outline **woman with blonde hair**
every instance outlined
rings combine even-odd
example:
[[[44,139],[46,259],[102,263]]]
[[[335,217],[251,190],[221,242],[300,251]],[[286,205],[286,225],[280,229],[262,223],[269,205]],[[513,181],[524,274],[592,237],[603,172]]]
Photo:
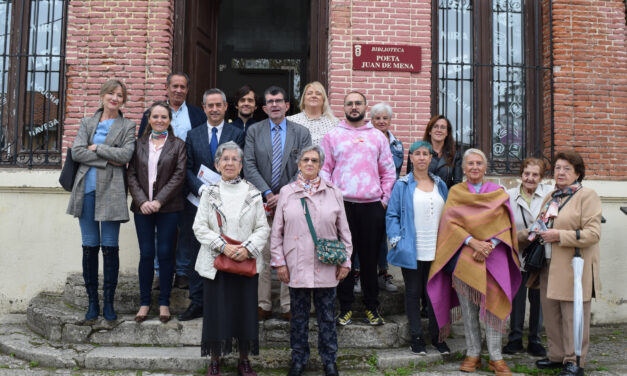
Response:
[[[288,117],[287,119],[304,126],[310,131],[313,145],[319,145],[325,134],[337,125],[338,119],[333,115],[325,89],[320,82],[314,81],[306,85],[304,89],[299,103],[300,113]]]

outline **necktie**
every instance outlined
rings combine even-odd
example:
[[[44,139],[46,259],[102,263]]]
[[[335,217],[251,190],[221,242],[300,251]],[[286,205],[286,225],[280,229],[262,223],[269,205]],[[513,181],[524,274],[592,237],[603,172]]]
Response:
[[[273,129],[274,131],[272,141],[273,152],[272,165],[272,172],[271,187],[273,192],[277,191],[281,174],[282,150],[280,128],[277,124]]]
[[[215,154],[218,146],[217,131],[217,127],[212,127],[212,131],[211,129],[212,134],[210,144],[210,149],[212,158],[215,158]]]

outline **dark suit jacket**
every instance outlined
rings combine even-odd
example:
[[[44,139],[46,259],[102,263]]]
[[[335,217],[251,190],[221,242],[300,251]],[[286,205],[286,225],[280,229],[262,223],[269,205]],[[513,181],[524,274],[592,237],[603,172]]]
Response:
[[[262,193],[270,189],[272,173],[272,149],[270,123],[269,118],[252,125],[247,132],[244,153],[244,174],[247,180],[251,182]],[[283,153],[282,168],[279,186],[273,193],[278,193],[281,187],[289,183],[297,175],[298,168],[296,160],[301,150],[306,147],[312,144],[310,133],[308,129],[296,123],[287,120],[286,138]]]
[[[167,138],[160,155],[157,166],[158,173],[153,188],[153,199],[161,203],[160,212],[165,213],[183,210],[184,199],[181,194],[185,182],[186,158],[185,143],[172,135]],[[140,206],[149,199],[148,163],[149,157],[149,137],[143,137],[137,140],[134,156],[128,166],[127,172],[129,189],[132,197],[131,211],[141,214]]]
[[[192,129],[196,128],[202,124],[207,122],[207,118],[205,112],[199,107],[186,103],[187,108],[190,121]],[[145,111],[142,117],[139,130],[137,135],[138,139],[141,137],[146,126],[148,121],[148,111]]]
[[[204,164],[207,167],[216,172],[214,157],[210,152],[209,133],[207,122],[205,122],[188,132],[186,141],[187,153],[187,160],[186,183],[187,192],[191,192],[196,195],[203,183],[197,177],[200,166]],[[229,141],[234,141],[240,148],[244,149],[244,133],[239,129],[225,122],[218,142],[218,146]]]

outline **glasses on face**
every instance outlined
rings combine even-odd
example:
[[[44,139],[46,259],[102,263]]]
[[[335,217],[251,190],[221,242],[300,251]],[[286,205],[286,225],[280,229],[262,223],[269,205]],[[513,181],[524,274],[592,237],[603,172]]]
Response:
[[[439,125],[437,124],[432,127],[434,129],[447,130],[447,125]]]
[[[573,171],[573,168],[569,166],[555,166],[555,171],[558,172],[562,171],[564,172],[568,172]]]
[[[302,158],[302,162],[306,164],[310,162],[314,164],[318,164],[319,163],[319,159],[315,158]]]
[[[344,103],[346,107],[351,107],[356,106],[354,107],[359,107],[364,105],[364,102],[362,101],[349,101]]]
[[[241,162],[241,158],[237,157],[222,157],[220,160],[220,162],[227,163],[231,162],[233,163],[237,163]]]
[[[266,101],[266,105],[277,105],[281,104],[285,102],[285,99],[271,99]]]

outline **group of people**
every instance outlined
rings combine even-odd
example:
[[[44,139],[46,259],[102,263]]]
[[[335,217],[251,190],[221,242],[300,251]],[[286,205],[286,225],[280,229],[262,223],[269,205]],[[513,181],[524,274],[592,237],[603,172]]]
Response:
[[[404,157],[403,143],[390,132],[392,108],[383,102],[372,107],[368,123],[366,95],[353,90],[344,97],[345,119],[339,121],[331,111],[324,87],[316,81],[305,85],[298,114],[286,117],[290,104],[286,91],[273,85],[263,92],[263,109],[269,118],[258,122],[251,121],[259,98],[249,85],[236,92],[237,120],[225,121],[227,97],[220,89],[208,89],[202,96],[202,110],[185,102],[190,79],[183,73],[171,73],[167,79],[167,101],[153,103],[145,113],[136,139],[136,126],[119,111],[128,98],[125,85],[117,80],[107,81],[100,90],[101,108],[92,116],[83,119],[72,148],[73,159],[79,163],[67,213],[79,218],[83,248],[83,274],[89,302],[85,320],[95,320],[99,316],[98,283],[98,253],[102,248],[104,265],[104,319],[117,320],[113,303],[119,270],[119,225],[129,220],[125,193],[130,191],[140,253],[139,274],[140,303],[135,319],[138,324],[149,318],[155,266],[159,274],[159,320],[166,324],[171,318],[169,300],[172,286],[185,279],[191,303],[179,321],[203,317],[201,355],[210,357],[208,375],[220,375],[220,357],[231,352],[235,338],[239,354],[238,372],[242,375],[255,375],[247,355],[259,353],[259,322],[272,317],[271,270],[275,270],[280,283],[280,316],[290,321],[292,360],[289,375],[302,375],[309,359],[308,330],[312,297],[318,322],[318,349],[326,375],[337,375],[337,327],[352,324],[356,286],[363,292],[364,321],[371,326],[386,323],[379,311],[379,289],[396,290],[387,271],[388,263],[401,268],[405,289],[405,304],[413,354],[427,353],[420,315],[428,316],[430,342],[442,355],[451,352],[445,341],[453,319],[463,318],[468,353],[459,369],[471,373],[481,366],[481,321],[485,324],[490,367],[498,376],[511,374],[500,353],[522,352],[522,330],[528,285],[531,311],[528,351],[537,357],[546,355],[540,339],[543,309],[547,319],[548,357],[537,362],[538,368],[563,368],[561,375],[583,375],[590,317],[590,300],[598,286],[598,275],[601,204],[595,192],[580,185],[585,175],[583,160],[575,151],[557,153],[554,163],[555,189],[540,183],[546,170],[543,161],[531,157],[521,164],[521,185],[508,191],[484,178],[489,163],[482,150],[468,149],[462,154],[457,150],[450,121],[438,114],[427,125],[423,139],[410,144],[407,175],[399,177]],[[584,337],[582,361],[576,366],[572,341],[572,270],[565,267],[577,247],[584,256]],[[537,274],[525,273],[520,249],[536,235],[546,248],[546,266]],[[501,350],[501,338],[511,312],[509,343]],[[543,222],[545,230],[533,230],[535,222]],[[329,249],[342,257],[328,259]],[[336,295],[340,313],[334,312]]]

